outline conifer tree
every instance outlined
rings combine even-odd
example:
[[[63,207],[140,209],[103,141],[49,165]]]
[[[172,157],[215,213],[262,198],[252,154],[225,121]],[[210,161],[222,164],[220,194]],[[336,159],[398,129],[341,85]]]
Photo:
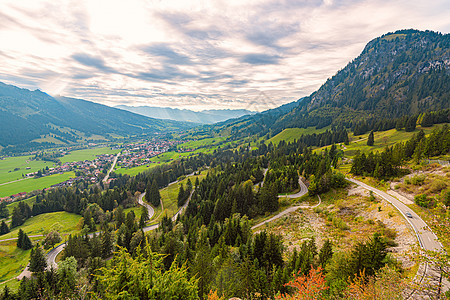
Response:
[[[8,225],[4,222],[6,221],[2,221],[0,227],[0,235],[2,235],[8,233],[9,233],[9,230],[10,232]]]
[[[374,144],[374,131],[372,130],[369,135],[368,137],[367,144],[369,146],[373,146]]]
[[[155,180],[153,180],[152,184],[147,186],[146,193],[146,200],[154,206],[157,207],[161,204],[160,203],[161,198],[157,184]]]
[[[30,258],[29,269],[31,272],[36,273],[43,272],[47,266],[46,260],[39,245],[36,245],[36,247],[32,249]]]

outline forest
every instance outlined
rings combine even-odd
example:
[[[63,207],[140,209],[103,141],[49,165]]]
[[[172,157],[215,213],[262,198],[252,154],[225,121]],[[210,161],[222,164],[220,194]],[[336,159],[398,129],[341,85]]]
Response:
[[[277,145],[260,143],[257,147],[242,146],[238,149],[219,148],[213,154],[202,154],[157,167],[133,177],[119,175],[109,186],[93,185],[80,181],[74,187],[56,189],[37,196],[36,201],[31,207],[23,202],[13,210],[11,227],[18,226],[31,216],[54,211],[65,211],[83,215],[83,229],[80,234],[69,237],[57,270],[46,267],[43,251],[38,242],[33,248],[29,267],[34,275],[21,281],[19,290],[15,293],[5,288],[1,299],[72,298],[114,299],[227,299],[233,296],[248,299],[267,299],[296,293],[293,282],[301,279],[311,283],[312,277],[322,280],[319,292],[325,298],[346,296],[353,281],[357,282],[362,271],[369,279],[381,269],[388,273],[399,266],[388,254],[388,238],[379,233],[357,244],[351,249],[334,253],[332,242],[327,241],[319,248],[314,239],[303,242],[300,248],[288,253],[283,245],[281,236],[263,231],[252,232],[250,219],[275,211],[279,208],[278,193],[296,191],[299,176],[310,179],[309,194],[313,195],[346,186],[344,175],[332,169],[341,155],[334,143],[330,149],[317,154],[308,146],[322,140],[326,143],[337,141],[345,142],[346,133],[343,129],[325,132],[321,135],[305,136],[292,143],[281,142]],[[207,170],[206,178],[180,187],[178,202],[179,207],[191,196],[185,213],[173,221],[168,215],[163,217],[157,230],[147,233],[142,230],[146,221],[144,212],[139,220],[133,212],[124,213],[124,208],[134,206],[137,193],[148,192],[147,200],[157,206],[159,197],[158,191],[181,176],[197,172],[201,169]]]

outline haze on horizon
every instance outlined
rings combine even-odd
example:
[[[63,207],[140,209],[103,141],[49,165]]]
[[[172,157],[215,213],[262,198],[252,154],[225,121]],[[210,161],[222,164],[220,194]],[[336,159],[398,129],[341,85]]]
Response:
[[[331,0],[317,1],[312,0],[294,1],[273,0],[231,1],[155,1],[131,0],[37,1],[33,0],[19,1],[8,0],[0,2],[0,38],[3,42],[0,48],[0,81],[30,89],[39,89],[50,94],[81,98],[112,106],[119,105],[173,107],[196,110],[229,108],[234,109],[265,110],[296,100],[311,93],[361,52],[368,41],[385,33],[410,28],[448,33],[450,29],[450,7],[447,0],[426,1],[422,0],[403,1],[361,0],[335,1]]]

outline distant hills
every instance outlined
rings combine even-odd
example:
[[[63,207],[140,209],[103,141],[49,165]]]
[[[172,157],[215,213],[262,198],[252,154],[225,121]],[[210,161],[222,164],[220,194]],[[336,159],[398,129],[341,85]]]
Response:
[[[238,118],[245,115],[255,114],[256,112],[243,109],[233,110],[229,109],[215,110],[206,110],[197,112],[192,110],[173,108],[163,107],[135,106],[119,105],[114,107],[149,117],[163,119],[167,119],[179,121],[199,123],[206,124],[210,124],[225,121],[229,119]]]
[[[54,144],[68,144],[77,142],[104,139],[112,139],[116,136],[128,136],[148,133],[165,132],[169,130],[190,128],[197,124],[151,118],[115,108],[84,100],[64,97],[53,97],[38,90],[32,91],[0,83],[0,118],[1,122],[0,131],[0,143],[1,147],[13,146],[23,149]]]
[[[313,126],[321,128],[331,125],[342,125],[352,129],[356,123],[369,119],[390,119],[430,111],[450,108],[450,35],[428,31],[408,30],[401,30],[396,32],[386,34],[369,42],[361,54],[331,78],[326,81],[318,90],[307,97],[300,99],[295,107],[287,113],[280,114],[276,111],[243,118],[215,128],[218,130],[225,130],[233,132],[236,137],[245,136],[252,134],[264,135],[268,133],[274,135],[286,128],[304,128]]]

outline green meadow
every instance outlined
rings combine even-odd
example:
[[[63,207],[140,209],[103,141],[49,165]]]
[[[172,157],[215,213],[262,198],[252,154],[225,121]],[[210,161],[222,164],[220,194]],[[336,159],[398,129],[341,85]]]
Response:
[[[266,141],[266,145],[272,142],[272,144],[277,144],[281,141],[290,142],[294,142],[292,141],[297,140],[303,135],[307,135],[315,133],[320,133],[324,132],[331,127],[330,126],[320,129],[316,129],[315,127],[301,128],[288,128],[283,130],[283,131],[276,135]]]
[[[50,168],[55,166],[54,162],[49,162],[38,160],[31,160],[32,156],[18,156],[16,157],[8,157],[4,159],[0,160],[0,184],[22,179],[22,174],[26,175],[25,174],[37,171],[47,167],[48,166]],[[20,170],[14,171],[15,168],[19,168]],[[26,169],[28,167],[31,169]],[[2,189],[1,185],[0,189]]]
[[[67,180],[75,177],[75,173],[71,171],[72,172],[68,172],[61,174],[56,174],[39,178],[32,178],[10,183],[0,186],[0,197],[10,196],[10,195],[22,192],[30,192],[34,190],[44,189],[53,185]]]
[[[69,154],[62,157],[60,159],[62,163],[67,162],[79,161],[90,160],[94,160],[98,155],[105,154],[116,154],[121,151],[119,150],[121,149],[112,150],[108,147],[104,147],[100,148],[97,148],[78,150],[73,151]]]
[[[208,146],[217,144],[226,140],[226,137],[214,137],[210,138],[207,138],[194,141],[187,142],[182,144],[178,145],[178,148],[197,149],[196,148],[204,146]]]
[[[6,281],[18,276],[25,268],[28,263],[31,249],[25,251],[17,247],[17,243],[14,239],[14,241],[10,241],[0,242],[0,282]],[[11,288],[18,281],[12,280],[6,284]],[[0,283],[0,286],[4,285]]]
[[[407,132],[403,130],[399,131],[393,129],[386,131],[378,132],[374,132],[374,146],[367,146],[367,140],[369,133],[355,137],[353,134],[349,135],[349,139],[350,141],[349,145],[343,145],[342,148],[344,151],[345,156],[350,157],[354,156],[358,150],[365,152],[374,151],[379,151],[383,149],[388,146],[392,146],[399,142],[403,142],[408,140],[421,129],[425,132],[426,135],[430,134],[434,129],[444,125],[440,124],[432,127],[424,127],[418,126],[415,131],[411,132]]]
[[[0,241],[5,239],[12,238],[16,238],[18,234],[19,229],[21,229],[28,235],[42,235],[47,234],[50,229],[53,225],[59,227],[59,231],[61,235],[69,234],[73,234],[79,231],[78,224],[82,218],[82,216],[75,214],[62,211],[63,212],[56,212],[43,214],[29,218],[24,224],[13,229],[10,233],[0,236]]]

